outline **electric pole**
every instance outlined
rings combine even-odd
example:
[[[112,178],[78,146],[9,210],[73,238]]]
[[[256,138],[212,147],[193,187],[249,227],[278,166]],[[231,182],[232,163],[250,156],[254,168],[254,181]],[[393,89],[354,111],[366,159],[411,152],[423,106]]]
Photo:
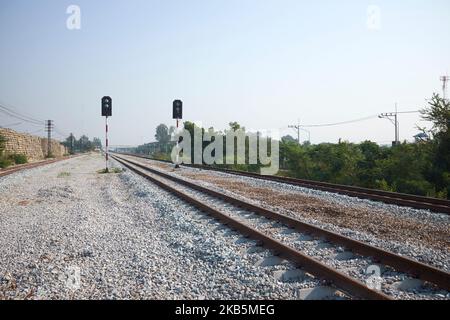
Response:
[[[45,129],[46,133],[47,131],[47,156],[49,159],[52,155],[51,144],[51,140],[53,125],[53,120],[47,120],[46,122]]]
[[[300,122],[300,118],[297,125],[289,125],[288,128],[296,130],[297,136],[297,141],[300,146],[300,129],[301,131]]]
[[[448,76],[441,76],[440,80],[442,81],[443,85],[442,84],[443,95],[443,99],[446,100],[446,96],[447,82],[450,81],[450,77]]]
[[[395,127],[395,141],[393,141],[393,145],[397,145],[400,143],[399,140],[399,130],[398,113],[398,109],[397,111],[398,106],[396,102],[395,107],[395,112],[387,113],[383,113],[378,116],[380,119],[383,118],[390,120],[394,125]]]
[[[70,135],[70,153],[73,154],[74,154],[74,136],[72,132]]]

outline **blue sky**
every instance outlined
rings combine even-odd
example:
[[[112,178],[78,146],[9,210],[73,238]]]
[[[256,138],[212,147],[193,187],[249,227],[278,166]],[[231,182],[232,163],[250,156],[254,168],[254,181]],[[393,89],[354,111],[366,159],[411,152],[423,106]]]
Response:
[[[237,121],[252,129],[280,128],[283,134],[294,133],[285,127],[300,119],[302,123],[317,124],[350,120],[393,110],[396,101],[400,110],[418,110],[434,92],[441,92],[440,76],[450,72],[450,4],[449,0],[367,1],[234,0],[144,1],[52,1],[0,0],[0,103],[39,119],[53,119],[61,132],[103,137],[103,120],[100,116],[100,100],[103,95],[112,95],[114,113],[111,122],[111,140],[113,145],[133,145],[153,140],[155,127],[160,123],[174,124],[171,118],[171,102],[177,97],[184,101],[186,120],[201,121],[204,125],[222,129],[231,121]],[[335,142],[340,138],[352,141],[371,140],[381,142],[392,141],[394,132],[393,127],[387,120],[375,119],[349,125],[311,129],[312,142]],[[421,124],[418,114],[400,116],[400,138],[409,140],[417,131],[414,125]],[[66,8],[73,3],[81,8],[81,30],[68,30]],[[367,9],[369,5],[377,5],[381,11],[380,30],[372,30],[367,27]],[[40,127],[17,125],[16,130],[35,132]],[[0,113],[0,125],[18,122]]]

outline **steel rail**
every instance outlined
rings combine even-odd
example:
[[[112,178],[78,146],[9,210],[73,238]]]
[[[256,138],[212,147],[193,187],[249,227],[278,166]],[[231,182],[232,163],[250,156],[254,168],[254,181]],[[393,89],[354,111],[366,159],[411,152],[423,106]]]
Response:
[[[342,245],[363,256],[371,256],[377,261],[392,267],[398,271],[404,272],[425,281],[430,282],[446,290],[450,290],[450,273],[412,259],[405,257],[396,254],[327,230],[326,230],[291,217],[263,208],[247,202],[201,186],[149,167],[128,159],[123,159],[140,168],[161,176],[165,178],[193,189],[207,194],[271,219],[279,221],[296,230],[314,235],[318,237],[324,238],[331,242]]]
[[[209,214],[231,228],[237,230],[245,236],[258,241],[265,247],[274,251],[280,256],[289,260],[304,268],[308,272],[318,277],[331,281],[341,290],[348,293],[352,296],[372,300],[392,300],[392,298],[380,291],[370,289],[367,285],[336,270],[312,258],[305,255],[299,251],[290,247],[275,239],[268,236],[233,218],[225,213],[223,213],[214,208],[167,184],[162,181],[151,176],[142,170],[139,165],[134,165],[132,161],[114,156],[111,157],[124,166],[148,180],[201,210]]]
[[[383,202],[396,205],[428,210],[440,213],[450,214],[450,200],[399,193],[373,189],[316,181],[287,177],[263,175],[250,172],[218,168],[213,166],[189,164],[184,164],[184,166],[205,170],[209,170],[226,173],[239,176],[244,176],[257,179],[272,181],[313,189],[360,198]],[[122,154],[160,162],[171,163],[170,161],[155,159],[146,156],[126,153]]]
[[[73,156],[69,156],[71,157],[63,157],[63,158],[47,160],[39,162],[26,164],[17,166],[10,169],[2,170],[0,170],[0,177],[3,177],[21,171],[38,167],[43,166],[61,161],[66,160],[73,158]]]

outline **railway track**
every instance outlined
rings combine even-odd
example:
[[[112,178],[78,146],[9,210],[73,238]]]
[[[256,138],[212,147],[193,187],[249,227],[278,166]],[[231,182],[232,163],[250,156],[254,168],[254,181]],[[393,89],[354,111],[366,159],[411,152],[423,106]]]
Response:
[[[70,157],[63,157],[65,158],[47,160],[39,162],[16,166],[10,169],[2,170],[0,170],[0,177],[2,177],[21,171],[38,167],[43,166],[57,162],[69,159],[73,157],[74,156]]]
[[[375,247],[300,221],[198,185],[153,168],[146,164],[116,155],[112,155],[114,159],[129,169],[154,183],[241,233],[245,236],[254,239],[281,257],[290,261],[316,277],[329,281],[339,290],[354,298],[373,299],[392,299],[401,296],[401,287],[397,284],[415,282],[419,281],[420,285],[416,289],[418,298],[426,299],[434,292],[446,291],[450,290],[450,273],[422,263]],[[367,266],[376,266],[381,270],[380,277],[381,290],[376,290],[371,286],[367,285]]]
[[[419,209],[423,209],[441,213],[450,214],[450,202],[449,200],[398,193],[366,188],[343,185],[287,177],[262,175],[255,173],[218,168],[211,166],[182,164],[185,166],[206,170],[216,171],[241,176],[293,185],[313,189],[355,197],[363,199],[367,199],[391,204]],[[123,154],[146,159],[170,163],[170,161],[158,160],[146,156],[140,155],[123,153]]]

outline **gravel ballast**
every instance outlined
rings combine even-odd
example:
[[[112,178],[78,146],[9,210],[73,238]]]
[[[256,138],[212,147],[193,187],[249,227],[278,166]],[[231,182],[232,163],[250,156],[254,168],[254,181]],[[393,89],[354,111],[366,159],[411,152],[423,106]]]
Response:
[[[397,272],[386,266],[380,265],[369,257],[359,257],[349,252],[345,252],[345,249],[327,242],[319,238],[314,239],[308,235],[293,230],[276,221],[263,217],[246,210],[223,201],[199,191],[151,173],[150,175],[176,189],[185,193],[199,201],[213,207],[217,210],[230,216],[278,240],[290,247],[295,248],[308,256],[339,270],[364,283],[367,279],[367,270],[376,267],[380,273],[379,283],[381,289],[395,299],[440,299],[444,297],[450,298],[450,294],[446,291],[432,285],[420,281],[405,273]],[[137,170],[141,172],[146,172],[140,169]],[[404,290],[405,286],[409,289]]]
[[[98,174],[97,170],[103,168],[103,159],[98,155],[91,155],[21,172],[0,179],[0,298],[8,299],[296,299],[302,296],[303,290],[326,284],[309,275],[298,281],[285,282],[276,277],[286,271],[295,270],[295,266],[288,263],[269,265],[260,262],[271,257],[270,251],[258,249],[254,243],[229,230],[190,206],[138,176],[127,171],[117,174]],[[339,299],[343,297],[340,292],[331,294],[328,298]]]
[[[156,161],[134,158],[133,160],[150,164],[173,175],[226,194],[287,215],[322,228],[332,231],[395,253],[400,254],[450,272],[450,216],[429,211],[403,207],[316,190],[270,181],[235,175],[214,171],[182,167],[175,171],[171,165]]]

